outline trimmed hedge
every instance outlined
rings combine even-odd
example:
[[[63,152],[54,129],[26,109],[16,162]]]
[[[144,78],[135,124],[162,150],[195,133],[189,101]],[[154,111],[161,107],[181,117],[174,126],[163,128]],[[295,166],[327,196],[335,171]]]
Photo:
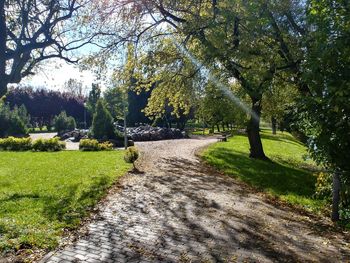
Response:
[[[6,138],[0,139],[0,150],[5,151],[27,151],[31,150],[35,151],[46,152],[60,151],[65,149],[65,143],[58,140],[58,138],[46,139],[39,139],[33,142],[32,142],[31,138],[21,138],[10,137]]]
[[[82,151],[108,151],[113,150],[113,145],[111,142],[107,142],[99,143],[97,140],[93,139],[81,139],[79,145],[79,149]]]
[[[0,139],[0,150],[15,151],[26,151],[31,150],[32,146],[32,142],[31,138],[21,138],[10,137],[6,138]]]
[[[32,150],[34,151],[43,152],[52,152],[64,150],[66,147],[66,146],[65,142],[61,142],[58,138],[53,138],[49,139],[39,139],[33,142],[32,146]]]

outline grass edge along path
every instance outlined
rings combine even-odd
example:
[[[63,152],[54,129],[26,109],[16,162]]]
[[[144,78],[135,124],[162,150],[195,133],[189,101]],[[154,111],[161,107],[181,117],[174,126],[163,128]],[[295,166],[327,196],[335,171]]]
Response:
[[[305,160],[307,156],[307,148],[290,134],[280,132],[276,135],[272,135],[270,131],[264,130],[261,134],[263,144],[266,155],[270,158],[272,162],[261,161],[249,158],[249,144],[246,135],[235,135],[226,142],[219,142],[210,146],[201,153],[202,159],[208,164],[230,176],[238,179],[256,188],[293,205],[300,206],[309,211],[317,213],[323,212],[326,204],[324,200],[314,198],[316,179],[317,181],[316,172],[319,168],[310,160]]]
[[[113,183],[130,169],[130,165],[125,163],[123,159],[124,151],[96,152],[63,151],[54,153],[12,152],[0,152],[0,255],[22,249],[51,249],[56,248],[65,229],[76,229],[80,224],[81,220],[89,214],[89,210],[98,203]]]

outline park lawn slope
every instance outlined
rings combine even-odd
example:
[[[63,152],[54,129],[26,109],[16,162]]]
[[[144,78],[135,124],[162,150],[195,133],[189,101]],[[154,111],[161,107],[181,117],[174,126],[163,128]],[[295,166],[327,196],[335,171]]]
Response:
[[[94,152],[63,151],[54,153],[12,152],[0,152],[0,253],[26,248],[32,248],[51,249],[58,245],[59,239],[65,229],[73,229],[79,226],[81,219],[88,214],[88,210],[95,205],[117,178],[126,173],[130,166],[124,162],[123,157],[124,151]]]
[[[227,142],[221,142],[211,146],[203,152],[202,157],[209,164],[229,175],[239,179],[261,190],[278,197],[292,204],[298,205],[315,212],[322,211],[325,202],[314,198],[316,178],[315,173],[318,169],[314,163],[310,160],[305,160],[307,153],[307,148],[288,133],[279,133],[273,136],[270,131],[265,130],[261,133],[263,145],[266,155],[273,161],[271,162],[256,160],[249,158],[249,143],[246,135],[236,135]]]

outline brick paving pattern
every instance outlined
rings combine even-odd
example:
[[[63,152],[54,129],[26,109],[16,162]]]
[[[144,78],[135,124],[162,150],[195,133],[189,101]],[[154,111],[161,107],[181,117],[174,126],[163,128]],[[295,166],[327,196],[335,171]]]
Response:
[[[304,216],[295,214],[291,209],[270,204],[261,196],[247,189],[233,180],[208,169],[194,157],[194,150],[212,143],[213,139],[192,139],[186,140],[145,143],[137,144],[144,152],[141,162],[145,174],[128,175],[121,183],[121,190],[109,196],[97,219],[88,224],[88,234],[77,241],[43,259],[42,263],[67,262],[189,262],[343,262],[350,258],[349,249],[341,236],[322,236],[313,229],[315,222]]]

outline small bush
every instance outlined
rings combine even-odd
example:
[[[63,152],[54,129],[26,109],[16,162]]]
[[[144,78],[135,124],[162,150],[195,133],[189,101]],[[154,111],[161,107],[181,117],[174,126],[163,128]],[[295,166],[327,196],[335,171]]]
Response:
[[[32,145],[32,143],[31,138],[23,138],[7,137],[9,138],[0,139],[0,150],[17,151],[27,151],[31,149]]]
[[[99,145],[99,149],[102,151],[109,151],[113,150],[113,145],[112,143],[107,141],[107,142],[100,143]]]
[[[79,149],[83,151],[108,151],[113,149],[113,144],[109,142],[107,142],[99,143],[97,140],[93,139],[82,139],[79,144]]]
[[[316,198],[323,199],[330,201],[332,196],[332,178],[330,174],[324,172],[320,172],[317,176],[317,180],[315,188],[316,188],[315,194]]]
[[[124,158],[124,160],[128,163],[132,163],[134,167],[134,169],[136,169],[135,166],[135,162],[139,157],[139,153],[138,149],[134,146],[130,147],[129,146],[125,153]]]
[[[66,112],[64,111],[61,112],[61,113],[54,118],[54,125],[55,129],[59,134],[65,132],[74,130],[76,127],[76,123],[74,118],[70,116],[67,116]]]
[[[81,139],[79,145],[79,149],[83,151],[99,151],[99,142],[97,140],[93,139]]]
[[[43,152],[51,152],[64,150],[66,146],[65,142],[61,142],[58,138],[52,138],[50,139],[39,139],[33,142],[32,146],[32,150],[34,151]]]

